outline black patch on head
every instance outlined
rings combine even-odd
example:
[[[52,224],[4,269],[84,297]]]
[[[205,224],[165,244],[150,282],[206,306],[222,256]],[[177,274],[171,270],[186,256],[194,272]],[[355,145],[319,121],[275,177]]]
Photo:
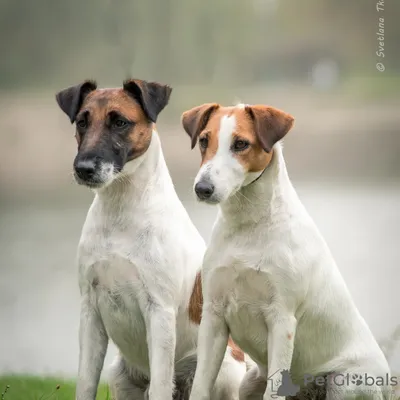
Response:
[[[141,106],[146,115],[151,122],[156,122],[158,116],[168,103],[172,89],[171,87],[155,82],[149,82],[142,80],[132,79],[124,81],[123,86],[124,90],[130,94]]]
[[[82,83],[65,89],[61,91],[56,94],[56,100],[61,109],[69,116],[71,123],[74,123],[77,115],[86,96],[92,91],[96,90],[97,85],[95,81],[88,80]]]
[[[117,173],[121,172],[124,166],[131,156],[130,152],[132,148],[129,133],[132,128],[132,123],[128,122],[126,126],[119,128],[114,125],[118,118],[124,119],[118,115],[110,113],[104,121],[102,121],[102,126],[98,126],[92,127],[90,118],[85,128],[76,128],[81,138],[79,145],[77,154],[75,158],[74,165],[75,170],[78,168],[82,161],[86,161],[90,160],[94,162],[96,172],[90,178],[90,183],[94,184],[98,184],[102,183],[100,179],[99,169],[102,163],[108,163],[113,165],[113,172]]]

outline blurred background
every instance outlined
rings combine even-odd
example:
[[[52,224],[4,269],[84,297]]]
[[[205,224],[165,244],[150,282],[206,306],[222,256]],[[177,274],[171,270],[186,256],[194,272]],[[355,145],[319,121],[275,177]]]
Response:
[[[75,255],[82,225],[93,195],[90,191],[75,184],[72,177],[72,164],[76,149],[73,128],[54,100],[55,92],[88,78],[96,79],[100,86],[120,86],[128,76],[168,83],[174,88],[169,105],[161,115],[158,125],[166,158],[179,195],[201,233],[207,241],[217,209],[196,204],[191,188],[200,160],[198,148],[190,152],[190,141],[180,125],[180,115],[184,110],[204,102],[220,102],[227,105],[237,102],[271,104],[296,116],[296,126],[285,139],[285,153],[290,175],[303,201],[329,244],[358,307],[385,350],[394,372],[400,372],[400,349],[394,345],[400,337],[399,281],[400,277],[400,54],[398,47],[400,40],[400,2],[367,0],[201,0],[113,0],[58,1],[50,0],[0,0],[0,353],[0,373],[24,373],[75,376],[77,372],[79,299]],[[116,351],[111,345],[107,363]]]

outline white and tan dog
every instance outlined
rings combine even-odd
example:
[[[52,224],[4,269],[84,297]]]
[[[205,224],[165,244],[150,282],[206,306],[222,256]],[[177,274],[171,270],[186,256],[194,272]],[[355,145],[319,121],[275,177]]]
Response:
[[[175,377],[176,390],[173,398],[187,400],[196,365],[196,349],[202,302],[200,270],[205,249],[205,245],[177,196],[165,162],[155,124],[158,115],[167,104],[172,90],[167,86],[140,80],[129,80],[119,89],[98,89],[92,80],[63,90],[56,95],[58,104],[76,126],[78,152],[74,162],[75,177],[78,182],[94,190],[95,196],[84,225],[78,251],[79,277],[81,300],[79,371],[76,394],[77,400],[95,400],[99,380],[109,339],[119,348],[119,355],[112,366],[111,385],[113,400],[172,400]],[[225,353],[223,365],[212,398],[216,400],[238,399],[240,383],[246,371],[243,353],[231,342]]]
[[[203,315],[199,335],[198,364],[190,400],[208,400],[223,358],[229,334],[257,365],[248,371],[241,386],[240,399],[260,399],[269,400],[299,393],[300,389],[320,375],[319,384],[326,387],[328,399],[354,398],[357,392],[363,398],[384,399],[386,395],[389,368],[386,360],[366,323],[357,310],[326,243],[299,199],[289,179],[279,141],[292,127],[293,117],[282,111],[265,105],[226,107],[215,104],[205,104],[183,113],[182,120],[184,129],[191,136],[193,149],[198,139],[202,157],[202,164],[195,181],[194,189],[199,200],[220,206],[203,265]],[[289,370],[294,383],[277,391],[279,381]]]

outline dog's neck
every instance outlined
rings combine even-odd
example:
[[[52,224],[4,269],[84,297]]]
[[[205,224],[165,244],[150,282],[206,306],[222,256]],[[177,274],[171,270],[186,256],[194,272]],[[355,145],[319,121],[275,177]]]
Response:
[[[127,163],[123,170],[117,178],[104,188],[95,191],[97,203],[103,208],[103,212],[110,214],[116,213],[122,215],[127,208],[132,211],[135,208],[141,208],[141,206],[145,206],[147,210],[153,207],[165,207],[171,195],[176,195],[171,178],[168,171],[162,151],[158,134],[154,129],[150,144],[146,152],[141,156]]]
[[[250,183],[240,188],[238,192],[231,196],[224,202],[220,204],[221,216],[228,221],[240,224],[247,223],[255,223],[262,219],[273,219],[278,214],[282,214],[283,210],[287,209],[292,201],[297,201],[297,196],[288,175],[283,155],[281,143],[277,143],[274,147],[272,159],[264,171],[255,179]]]

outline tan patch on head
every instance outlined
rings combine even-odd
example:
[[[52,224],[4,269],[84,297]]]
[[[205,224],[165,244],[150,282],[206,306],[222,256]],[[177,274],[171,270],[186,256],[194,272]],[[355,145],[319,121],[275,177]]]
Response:
[[[198,272],[196,276],[189,303],[188,314],[189,312],[189,319],[194,323],[198,325],[200,324],[202,315],[203,300],[201,272]]]
[[[233,137],[234,135],[235,140],[243,140],[250,143],[250,147],[241,152],[234,153],[234,157],[239,161],[247,172],[259,172],[265,169],[271,161],[272,156],[272,152],[268,153],[264,150],[258,138],[254,128],[254,125],[245,109],[241,107],[237,107],[234,114],[236,119],[236,127]]]
[[[218,150],[221,121],[224,116],[234,116],[236,121],[235,131],[232,134],[231,146],[236,141],[244,141],[250,143],[249,147],[241,151],[232,151],[232,155],[241,163],[247,172],[259,172],[266,168],[270,162],[272,157],[272,152],[269,153],[265,152],[256,134],[252,120],[244,108],[245,107],[221,107],[211,115],[203,131],[199,135],[199,144],[202,156],[202,165],[214,157]],[[203,149],[201,145],[203,138],[208,138],[208,143],[207,148]]]
[[[199,145],[201,150],[202,160],[201,165],[205,164],[208,161],[213,158],[216,154],[218,149],[219,139],[219,135],[221,120],[224,116],[229,115],[233,112],[231,107],[219,107],[211,116],[208,121],[203,131],[199,135]],[[206,149],[202,149],[202,141],[205,137],[209,141]]]
[[[85,134],[85,150],[95,146],[101,140],[103,135],[110,133],[103,127],[110,113],[114,113],[118,114],[129,121],[134,123],[130,129],[129,136],[131,146],[134,151],[134,156],[130,158],[135,158],[143,154],[147,149],[150,143],[153,126],[148,120],[141,106],[127,93],[121,88],[115,89],[102,89],[96,90],[88,94],[79,112],[77,119],[86,112],[89,112],[91,123],[89,128]],[[77,140],[79,145],[80,141],[79,134]]]

